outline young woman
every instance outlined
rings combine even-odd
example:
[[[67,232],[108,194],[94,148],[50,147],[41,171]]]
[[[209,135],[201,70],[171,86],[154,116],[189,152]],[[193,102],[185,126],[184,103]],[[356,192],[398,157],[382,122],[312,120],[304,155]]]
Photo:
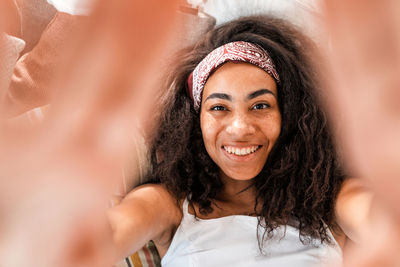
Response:
[[[230,22],[211,31],[198,43],[182,52],[176,67],[168,81],[169,99],[152,147],[152,176],[154,183],[136,188],[114,209],[109,213],[119,256],[125,256],[139,249],[149,240],[153,240],[160,254],[163,266],[311,266],[342,259],[340,247],[344,238],[335,215],[335,202],[344,179],[325,116],[318,105],[317,96],[318,81],[311,63],[311,42],[283,20],[265,17],[249,17]]]

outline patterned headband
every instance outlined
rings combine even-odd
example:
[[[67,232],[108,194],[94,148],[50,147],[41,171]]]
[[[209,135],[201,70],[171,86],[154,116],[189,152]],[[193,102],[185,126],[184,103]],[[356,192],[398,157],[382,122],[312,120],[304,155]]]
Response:
[[[189,77],[187,83],[187,87],[188,93],[193,101],[195,110],[198,111],[200,107],[202,92],[207,80],[214,70],[216,70],[219,66],[228,61],[237,61],[250,63],[259,67],[265,71],[279,83],[280,80],[274,64],[266,51],[258,45],[243,41],[236,41],[224,45],[217,48],[207,55],[196,67]]]

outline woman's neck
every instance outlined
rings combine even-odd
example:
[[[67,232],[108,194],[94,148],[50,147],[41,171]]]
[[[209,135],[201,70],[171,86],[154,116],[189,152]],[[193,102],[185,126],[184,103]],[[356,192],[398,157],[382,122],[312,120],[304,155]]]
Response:
[[[195,207],[197,213],[200,219],[210,219],[223,217],[231,215],[246,215],[253,216],[257,213],[254,212],[255,208],[255,201],[256,191],[254,187],[251,180],[242,181],[233,179],[224,175],[221,175],[221,178],[224,185],[223,189],[219,192],[217,196],[213,202],[213,210],[210,214],[204,215],[198,213],[198,207]],[[189,211],[192,215],[194,212],[189,206]]]
[[[233,204],[242,207],[247,206],[254,210],[256,190],[252,185],[252,180],[236,180],[229,177],[224,174],[221,174],[221,178],[224,185],[223,189],[218,195],[217,201],[218,200],[222,202]]]

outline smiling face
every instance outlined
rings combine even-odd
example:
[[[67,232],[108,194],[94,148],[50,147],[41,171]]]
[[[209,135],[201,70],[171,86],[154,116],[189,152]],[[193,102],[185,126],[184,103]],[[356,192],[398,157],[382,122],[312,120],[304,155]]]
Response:
[[[223,175],[236,180],[249,180],[258,175],[266,163],[268,156],[280,133],[281,123],[281,116],[278,104],[276,83],[273,78],[260,68],[248,63],[237,63],[227,62],[214,72],[207,81],[203,91],[200,115],[200,123],[205,147],[212,160],[218,165]]]

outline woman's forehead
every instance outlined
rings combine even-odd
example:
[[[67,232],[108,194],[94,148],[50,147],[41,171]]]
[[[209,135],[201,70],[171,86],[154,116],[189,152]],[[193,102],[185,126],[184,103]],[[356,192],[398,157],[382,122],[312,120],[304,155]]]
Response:
[[[203,97],[216,92],[232,94],[245,94],[258,89],[269,89],[276,97],[277,93],[276,81],[265,71],[257,66],[249,63],[239,62],[227,62],[220,67],[212,74],[210,76],[205,85],[203,93]]]

